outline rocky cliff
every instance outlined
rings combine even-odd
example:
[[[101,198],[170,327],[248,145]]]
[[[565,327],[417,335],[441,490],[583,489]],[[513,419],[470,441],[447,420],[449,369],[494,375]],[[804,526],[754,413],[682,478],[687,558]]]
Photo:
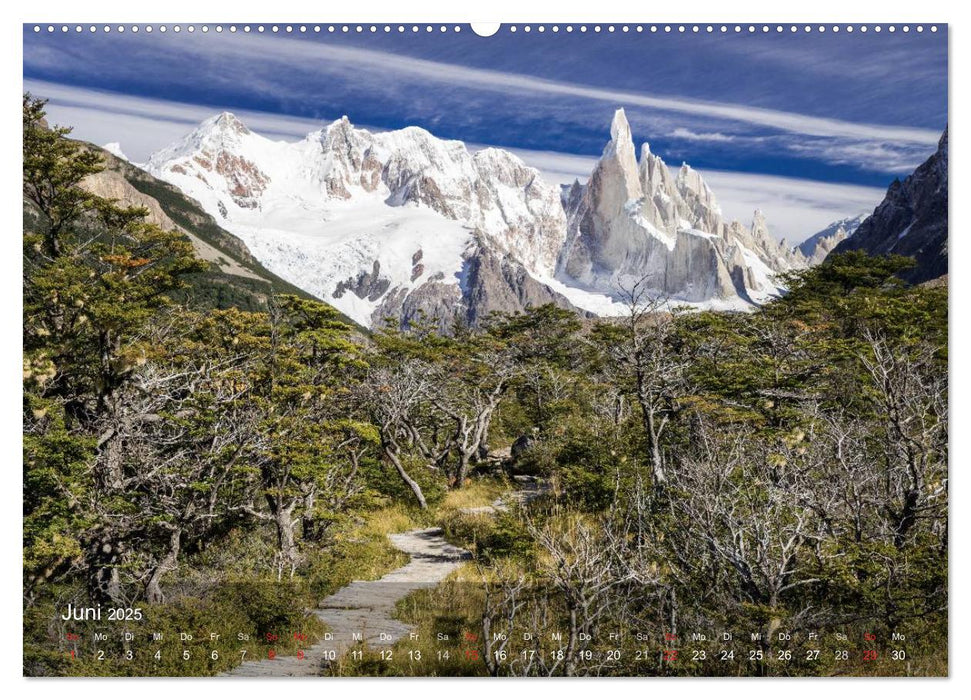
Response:
[[[830,252],[840,243],[852,235],[866,218],[868,214],[862,214],[855,217],[850,217],[834,221],[825,228],[809,237],[798,246],[799,251],[804,255],[810,265],[820,264]]]
[[[916,258],[916,266],[901,273],[901,277],[913,283],[919,283],[945,275],[948,271],[948,133],[945,129],[935,153],[931,156],[903,181],[895,180],[890,186],[884,199],[867,219],[861,223],[853,235],[835,247],[835,253],[861,249],[872,255],[897,254]]]
[[[586,184],[576,183],[562,194],[516,156],[495,147],[472,152],[462,142],[439,139],[417,127],[373,134],[341,118],[295,143],[275,142],[256,134],[228,112],[209,119],[182,140],[152,155],[146,169],[194,197],[224,228],[238,236],[267,268],[300,288],[331,303],[362,325],[408,322],[424,314],[447,326],[456,318],[475,324],[491,311],[513,311],[549,302],[598,314],[622,313],[624,293],[636,284],[674,304],[689,304],[698,308],[749,309],[782,293],[778,274],[810,264],[806,254],[774,239],[761,212],[755,211],[749,224],[725,220],[714,194],[700,173],[686,164],[673,171],[644,143],[638,153],[623,109],[614,115],[608,144]],[[819,241],[821,251],[833,242]]]
[[[148,211],[146,220],[167,230],[176,229],[190,240],[197,256],[210,264],[209,270],[194,276],[190,281],[191,287],[186,293],[194,302],[219,306],[237,306],[248,309],[262,308],[271,293],[308,294],[270,272],[251,253],[245,244],[231,233],[219,227],[215,220],[200,205],[177,188],[152,176],[123,157],[115,144],[114,151],[86,143],[84,147],[98,151],[105,163],[105,170],[84,179],[80,185],[94,194],[115,201],[122,205],[142,207]]]

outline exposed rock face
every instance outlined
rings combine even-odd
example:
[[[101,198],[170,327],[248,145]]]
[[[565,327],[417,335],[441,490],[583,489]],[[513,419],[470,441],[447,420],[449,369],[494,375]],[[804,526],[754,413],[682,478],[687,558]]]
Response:
[[[536,307],[551,303],[565,309],[574,309],[573,305],[564,297],[549,286],[534,279],[523,265],[508,256],[500,256],[485,247],[480,247],[469,257],[465,271],[467,312],[466,321],[473,326],[493,312],[515,312],[528,307]]]
[[[440,330],[447,331],[454,322],[475,326],[493,312],[515,312],[552,303],[562,308],[579,311],[564,296],[532,277],[523,265],[510,256],[495,253],[486,245],[476,245],[469,248],[464,257],[461,287],[446,282],[443,275],[435,275],[411,292],[398,286],[383,298],[380,308],[374,311],[371,321],[374,326],[386,325],[387,319],[393,319],[405,328],[419,320],[429,321],[436,319]]]
[[[435,275],[416,288],[409,290],[399,286],[392,290],[382,298],[380,306],[371,314],[370,325],[374,327],[388,326],[407,328],[418,322],[435,323],[440,331],[447,332],[453,323],[464,318],[466,309],[461,288],[445,281],[444,275]]]
[[[214,264],[222,271],[233,275],[255,279],[262,279],[259,275],[237,261],[233,257],[197,236],[184,227],[177,224],[166,214],[158,200],[137,190],[118,170],[106,169],[101,172],[88,176],[80,183],[83,188],[95,195],[115,201],[122,206],[141,207],[149,211],[145,222],[157,225],[166,230],[178,230],[189,238],[196,254],[202,259]]]
[[[829,253],[840,243],[853,234],[863,221],[867,218],[868,214],[862,214],[856,217],[841,219],[832,223],[822,230],[809,237],[798,246],[798,250],[804,255],[810,265],[815,265],[821,263]]]
[[[349,289],[361,299],[367,299],[371,301],[377,301],[390,287],[391,281],[387,278],[381,277],[379,260],[374,260],[371,272],[361,272],[356,279],[340,281],[332,295],[336,298],[341,298]]]
[[[117,171],[107,169],[98,173],[85,177],[80,184],[82,188],[94,195],[118,202],[120,206],[143,207],[149,212],[145,222],[157,225],[166,230],[178,229],[182,230],[163,210],[157,200],[137,190]]]
[[[321,153],[328,166],[323,178],[327,193],[348,199],[356,189],[373,192],[386,187],[386,203],[395,206],[411,204],[424,206],[480,232],[498,250],[514,255],[531,269],[552,273],[563,240],[565,219],[555,187],[544,184],[537,171],[506,151],[489,147],[471,155],[462,142],[443,141],[416,127],[377,134],[354,128],[345,117],[320,132]]]
[[[252,139],[253,133],[232,114],[223,113],[206,122],[184,142],[155,154],[152,158],[181,158],[184,162],[173,163],[173,172],[194,176],[207,185],[216,186],[222,185],[224,191],[238,207],[249,209],[257,208],[262,194],[269,183],[269,178],[252,159],[242,155],[240,147]]]
[[[586,186],[574,185],[565,197],[568,231],[559,269],[560,279],[613,296],[639,283],[672,300],[699,302],[719,300],[744,306],[770,298],[781,291],[773,279],[776,273],[806,264],[801,255],[772,239],[761,213],[757,211],[750,230],[735,222],[726,224],[713,193],[698,172],[684,164],[674,177],[663,161],[644,144],[638,161],[626,116],[621,108],[616,112],[611,128],[611,138]]]
[[[862,222],[853,235],[837,245],[833,252],[837,253],[860,249],[872,255],[896,254],[915,257],[917,266],[901,273],[901,277],[913,283],[920,283],[948,273],[947,241],[948,237],[948,132],[945,128],[936,152],[903,181],[896,180],[891,184],[883,201],[866,220]]]
[[[91,193],[114,201],[123,206],[135,206],[148,210],[146,221],[167,230],[175,230],[186,236],[198,257],[210,263],[208,269],[191,277],[184,298],[198,308],[209,306],[220,308],[236,307],[249,310],[264,308],[270,293],[306,294],[265,268],[238,237],[220,227],[199,203],[171,184],[159,180],[126,159],[92,144],[83,143],[82,147],[98,154],[104,161],[105,169],[84,179],[80,184]]]

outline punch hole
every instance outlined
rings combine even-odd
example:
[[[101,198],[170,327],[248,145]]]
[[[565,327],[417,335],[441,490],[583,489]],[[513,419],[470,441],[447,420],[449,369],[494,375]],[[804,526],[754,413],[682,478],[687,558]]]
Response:
[[[471,26],[472,32],[478,36],[483,37],[490,37],[494,35],[499,31],[501,24],[499,23],[472,23]]]

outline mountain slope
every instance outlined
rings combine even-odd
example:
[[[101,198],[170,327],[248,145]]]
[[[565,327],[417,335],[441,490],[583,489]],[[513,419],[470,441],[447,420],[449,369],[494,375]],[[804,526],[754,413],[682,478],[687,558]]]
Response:
[[[749,309],[782,293],[777,274],[810,264],[801,251],[774,240],[760,211],[755,212],[750,226],[724,219],[714,195],[699,173],[685,164],[675,173],[644,143],[638,158],[623,109],[614,114],[610,140],[586,185],[576,184],[563,196],[516,156],[494,147],[471,153],[462,142],[442,140],[417,127],[378,133],[356,128],[344,116],[296,143],[274,142],[252,132],[232,114],[224,113],[207,120],[180,141],[152,155],[146,170],[190,195],[227,230],[238,236],[270,271],[331,304],[362,325],[406,324],[420,315],[437,318],[443,328],[457,318],[473,324],[492,311],[516,311],[547,302],[600,315],[624,313],[623,293],[637,283],[674,304],[716,309]]]
[[[903,181],[896,180],[891,184],[883,201],[859,227],[853,235],[838,245],[833,252],[838,253],[854,250],[862,250],[872,255],[895,254],[914,257],[917,263],[915,267],[901,273],[902,278],[915,284],[936,278],[948,273],[947,241],[948,235],[948,132],[945,128],[936,152]]]

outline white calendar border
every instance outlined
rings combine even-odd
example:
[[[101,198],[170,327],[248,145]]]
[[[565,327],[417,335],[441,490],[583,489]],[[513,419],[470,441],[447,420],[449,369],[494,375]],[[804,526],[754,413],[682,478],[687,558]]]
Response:
[[[140,23],[233,21],[325,22],[534,22],[587,23],[689,22],[950,23],[950,71],[971,85],[967,37],[971,28],[953,2],[931,0],[851,5],[844,0],[814,0],[804,5],[756,0],[727,3],[713,0],[665,4],[616,0],[559,1],[483,0],[479,6],[448,0],[416,0],[410,3],[373,0],[369,3],[312,3],[305,0],[273,0],[266,9],[238,3],[167,0],[163,3],[119,1],[85,3],[51,0],[4,9],[3,105],[0,116],[4,137],[0,142],[3,208],[6,222],[0,242],[0,281],[7,341],[0,346],[0,397],[0,438],[6,447],[7,482],[13,481],[20,441],[20,349],[12,340],[20,323],[20,244],[14,233],[22,227],[15,168],[20,156],[14,98],[22,89],[22,22]],[[12,679],[15,696],[37,698],[134,697],[147,700],[170,698],[176,693],[187,697],[256,698],[320,697],[356,699],[373,696],[392,700],[462,696],[463,700],[495,699],[498,694],[527,693],[551,700],[569,700],[607,693],[626,698],[688,694],[730,699],[779,694],[796,700],[879,694],[881,700],[932,693],[935,697],[967,695],[969,638],[968,603],[951,594],[951,680],[863,679],[693,679],[539,680],[397,679],[344,680],[340,679],[244,681],[201,679],[140,680],[98,679],[22,679],[21,573],[14,563],[21,558],[20,490],[8,482],[0,514],[2,518],[4,575],[0,581],[3,603],[10,612],[8,630],[1,631],[3,679]],[[949,248],[951,274],[951,369],[952,423],[951,484],[961,506],[971,497],[963,483],[970,431],[961,429],[971,402],[971,376],[963,361],[971,356],[971,320],[963,325],[957,310],[971,309],[971,218],[968,214],[967,196],[952,199]],[[961,193],[971,156],[964,145],[968,92],[957,80],[949,81],[950,147],[960,165],[951,172],[952,193]],[[968,588],[968,541],[967,508],[952,509],[950,522],[952,547],[950,565],[951,593]]]

